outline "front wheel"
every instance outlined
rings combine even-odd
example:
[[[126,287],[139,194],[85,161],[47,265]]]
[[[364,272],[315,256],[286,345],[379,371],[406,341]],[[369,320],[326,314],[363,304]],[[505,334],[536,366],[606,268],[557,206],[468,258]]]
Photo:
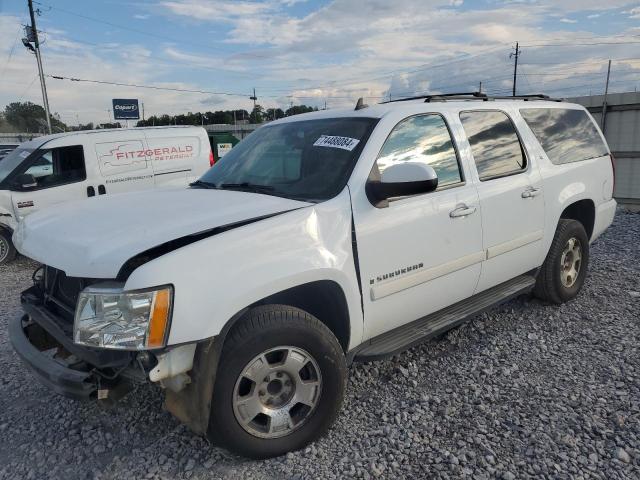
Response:
[[[579,222],[574,220],[561,219],[559,223],[551,246],[544,263],[539,272],[534,292],[537,297],[550,302],[558,304],[566,302],[576,297],[583,285],[586,277],[589,259],[589,241],[583,225]]]
[[[0,266],[8,263],[15,259],[17,252],[12,242],[10,233],[6,230],[0,228]]]
[[[336,418],[342,402],[347,377],[345,357],[336,338],[329,329],[316,318],[297,308],[280,305],[255,307],[234,327],[225,341],[214,387],[208,437],[217,444],[242,455],[254,458],[265,458],[280,455],[303,447],[326,432]]]

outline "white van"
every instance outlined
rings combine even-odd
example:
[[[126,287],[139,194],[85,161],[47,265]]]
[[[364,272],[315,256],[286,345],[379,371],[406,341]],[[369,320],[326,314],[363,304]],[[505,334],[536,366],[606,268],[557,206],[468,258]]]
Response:
[[[0,264],[6,263],[15,257],[16,252],[11,241],[11,236],[18,222],[25,216],[33,212],[56,204],[109,194],[169,186],[185,186],[202,175],[213,163],[214,159],[206,131],[202,127],[178,126],[83,131],[44,136],[22,144],[3,159],[0,165]]]

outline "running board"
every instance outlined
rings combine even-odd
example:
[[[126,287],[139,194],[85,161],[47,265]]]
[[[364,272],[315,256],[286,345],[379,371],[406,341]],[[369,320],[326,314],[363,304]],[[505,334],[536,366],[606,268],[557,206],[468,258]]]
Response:
[[[522,275],[471,297],[462,301],[371,339],[355,349],[350,355],[353,361],[362,362],[380,360],[389,357],[440,334],[491,308],[532,290],[536,281],[535,277],[530,275]]]

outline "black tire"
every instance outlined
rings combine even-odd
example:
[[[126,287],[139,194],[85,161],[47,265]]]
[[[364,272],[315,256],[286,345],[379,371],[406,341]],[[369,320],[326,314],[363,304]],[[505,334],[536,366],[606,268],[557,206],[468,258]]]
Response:
[[[565,219],[561,219],[559,223],[549,251],[544,263],[539,271],[534,293],[538,298],[556,304],[564,303],[576,297],[583,286],[587,274],[589,259],[589,239],[583,226],[579,221]],[[571,239],[575,239],[580,243],[581,253],[580,268],[573,284],[569,286],[565,285],[562,280],[562,257],[565,249]]]
[[[346,385],[347,373],[345,355],[338,341],[331,331],[315,317],[299,309],[283,305],[267,305],[251,309],[230,331],[223,346],[212,398],[210,422],[207,436],[213,443],[244,456],[257,459],[273,457],[302,448],[312,441],[325,434],[336,418],[341,406]],[[297,429],[279,438],[261,438],[248,432],[241,426],[234,413],[234,396],[237,382],[248,363],[264,351],[285,345],[301,349],[309,353],[318,365],[322,380],[320,393],[315,407]]]
[[[0,265],[6,264],[14,260],[17,254],[17,252],[12,242],[11,238],[11,234],[6,230],[0,228]]]

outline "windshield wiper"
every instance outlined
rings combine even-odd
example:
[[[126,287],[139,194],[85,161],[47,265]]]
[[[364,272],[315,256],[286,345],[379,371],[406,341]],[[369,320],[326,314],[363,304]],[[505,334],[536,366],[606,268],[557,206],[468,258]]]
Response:
[[[227,189],[237,189],[250,191],[257,192],[270,192],[276,189],[272,186],[268,185],[264,185],[254,184],[247,182],[243,182],[241,183],[223,183],[218,186],[218,188]]]
[[[212,183],[203,181],[201,180],[197,180],[189,184],[190,187],[202,188],[207,189],[219,189],[217,188],[219,187]]]

